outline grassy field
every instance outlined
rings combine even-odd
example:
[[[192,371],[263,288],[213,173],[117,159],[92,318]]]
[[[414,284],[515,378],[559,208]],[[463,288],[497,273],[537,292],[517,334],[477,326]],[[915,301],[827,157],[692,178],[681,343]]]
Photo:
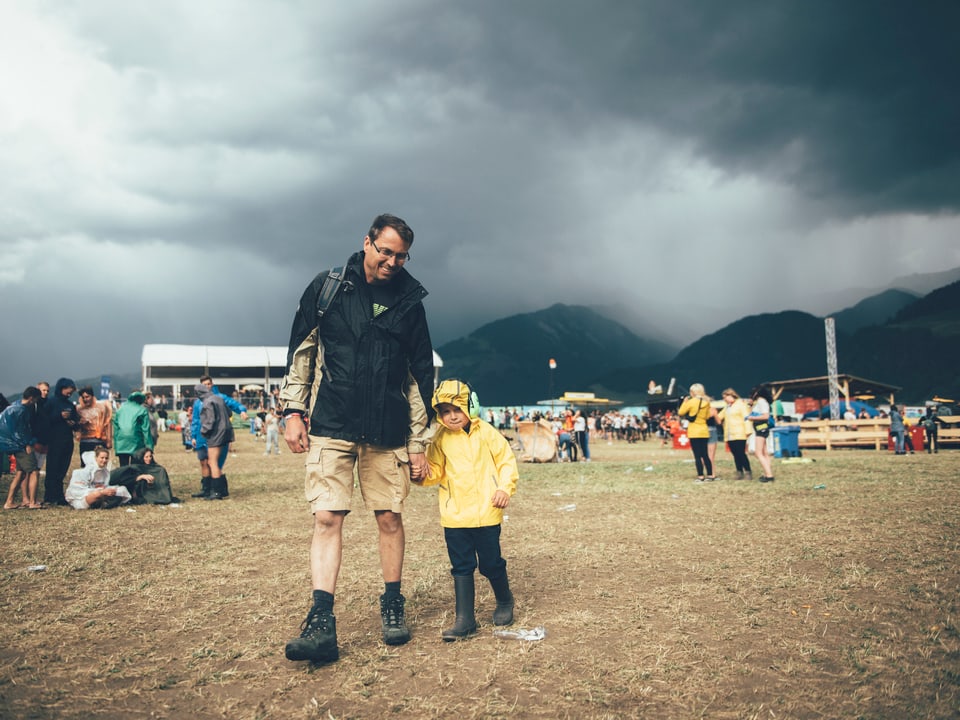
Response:
[[[952,718],[960,716],[960,489],[957,450],[900,457],[873,451],[810,452],[807,463],[775,463],[776,483],[733,481],[730,456],[720,459],[720,482],[695,486],[690,454],[649,444],[595,444],[592,464],[522,465],[520,489],[508,511],[502,542],[518,604],[516,628],[545,627],[546,639],[535,642],[496,638],[488,618],[495,603],[486,582],[478,583],[479,636],[465,642],[444,644],[439,631],[452,622],[453,594],[433,490],[414,488],[405,515],[407,554],[403,586],[413,638],[407,646],[389,647],[381,643],[377,597],[382,590],[373,517],[358,508],[346,521],[344,561],[336,603],[342,660],[319,669],[284,659],[283,644],[297,633],[309,603],[308,546],[312,522],[302,498],[302,456],[263,456],[263,445],[242,432],[227,466],[232,496],[226,501],[86,512],[62,509],[4,511],[0,516],[3,556],[0,565],[0,718],[459,718]],[[195,460],[170,433],[161,438],[157,459],[169,469],[176,494],[186,497],[199,486]]]

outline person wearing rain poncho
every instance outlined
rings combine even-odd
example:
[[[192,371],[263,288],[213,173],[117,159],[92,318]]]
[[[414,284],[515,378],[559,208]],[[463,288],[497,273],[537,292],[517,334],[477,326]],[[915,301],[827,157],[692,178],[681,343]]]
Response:
[[[209,493],[203,499],[208,500],[221,500],[229,495],[226,475],[222,473],[221,456],[226,454],[230,445],[234,440],[234,433],[230,418],[230,412],[223,397],[201,382],[195,386],[194,391],[201,404],[200,417],[200,433],[206,442],[210,469],[210,480]]]
[[[453,627],[442,631],[442,640],[453,641],[476,633],[474,570],[478,569],[489,580],[496,599],[493,625],[510,625],[513,621],[514,600],[507,577],[506,562],[501,553],[500,538],[503,513],[516,489],[519,473],[516,458],[506,439],[495,427],[475,416],[479,409],[469,386],[457,380],[445,380],[437,387],[432,400],[439,426],[427,453],[429,475],[419,483],[425,486],[439,485],[439,510],[454,581],[456,614]]]
[[[180,502],[179,498],[172,495],[171,486],[166,469],[155,462],[153,450],[146,448],[142,448],[133,453],[131,464],[126,466],[114,469],[110,473],[110,485],[124,486],[132,495],[135,503],[156,504],[163,505]]]
[[[75,509],[109,508],[128,503],[133,499],[127,487],[110,485],[109,450],[100,446],[96,450],[86,453],[84,457],[85,467],[78,469],[73,472],[65,494],[66,500]]]

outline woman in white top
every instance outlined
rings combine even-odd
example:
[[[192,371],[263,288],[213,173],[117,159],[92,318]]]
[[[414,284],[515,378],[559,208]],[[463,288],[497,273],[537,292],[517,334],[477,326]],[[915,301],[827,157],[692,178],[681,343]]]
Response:
[[[764,386],[760,386],[752,390],[751,395],[753,402],[752,411],[747,417],[753,424],[755,439],[754,453],[763,469],[763,475],[759,480],[763,482],[771,482],[775,480],[772,470],[770,456],[767,450],[767,439],[772,425],[770,403],[772,398],[768,389]]]

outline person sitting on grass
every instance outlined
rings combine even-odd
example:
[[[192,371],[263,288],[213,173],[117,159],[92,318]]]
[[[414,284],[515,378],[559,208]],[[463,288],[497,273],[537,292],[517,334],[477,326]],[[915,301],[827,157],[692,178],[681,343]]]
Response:
[[[165,505],[173,503],[179,503],[180,499],[172,495],[169,477],[166,469],[155,462],[154,451],[148,448],[142,448],[133,453],[130,465],[114,469],[110,473],[110,485],[125,487],[133,497],[133,504],[156,504]]]
[[[493,625],[510,625],[513,621],[514,598],[510,589],[506,569],[507,564],[501,553],[500,540],[503,513],[516,489],[519,474],[516,458],[506,438],[489,423],[471,415],[470,408],[478,406],[468,385],[457,380],[443,380],[435,391],[432,401],[440,425],[427,451],[428,477],[412,481],[425,486],[440,485],[438,494],[440,514],[454,581],[456,614],[453,627],[442,631],[442,640],[450,642],[476,633],[474,570],[478,569],[489,580],[496,598]]]
[[[99,446],[94,451],[86,453],[84,458],[85,466],[73,472],[65,496],[68,503],[76,509],[112,508],[131,502],[132,496],[127,487],[110,485],[109,451],[104,446]]]

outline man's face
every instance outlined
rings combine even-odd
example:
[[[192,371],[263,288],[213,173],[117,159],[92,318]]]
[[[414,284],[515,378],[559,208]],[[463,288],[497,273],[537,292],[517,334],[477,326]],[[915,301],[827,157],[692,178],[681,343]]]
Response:
[[[68,398],[75,392],[75,388],[71,386],[68,386],[61,389],[61,393],[63,397]]]
[[[40,391],[42,398],[47,398],[49,391],[49,385],[45,383],[43,383],[37,386]]]
[[[364,240],[364,269],[367,281],[372,284],[387,283],[398,273],[403,266],[410,246],[402,240],[397,232],[392,227],[386,227],[381,230],[378,239],[372,240],[368,235]],[[399,259],[398,254],[403,254],[404,259]]]
[[[81,405],[85,407],[91,407],[94,403],[94,398],[92,394],[88,393],[81,393],[79,397],[80,397]]]

